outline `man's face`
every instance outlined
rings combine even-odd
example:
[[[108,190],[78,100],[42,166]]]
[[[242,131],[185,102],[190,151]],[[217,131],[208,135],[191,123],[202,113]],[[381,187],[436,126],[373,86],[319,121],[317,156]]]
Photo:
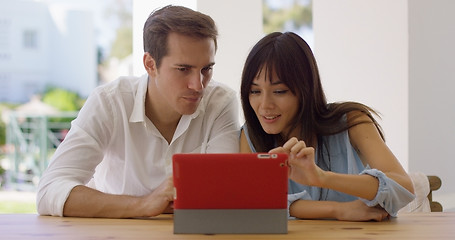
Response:
[[[163,111],[168,114],[188,115],[195,112],[203,96],[203,91],[211,79],[215,56],[215,44],[213,39],[209,38],[200,39],[186,36],[175,33],[171,33],[168,37],[168,54],[162,58],[160,67],[154,71],[149,71],[149,91],[152,91],[150,96],[155,107],[159,107]]]

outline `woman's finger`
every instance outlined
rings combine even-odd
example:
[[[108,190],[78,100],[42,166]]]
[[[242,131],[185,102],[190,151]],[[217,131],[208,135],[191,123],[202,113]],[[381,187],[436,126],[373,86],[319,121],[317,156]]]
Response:
[[[291,152],[292,147],[299,142],[297,138],[295,137],[293,137],[289,139],[283,146],[283,148],[287,150],[289,152]]]
[[[290,150],[290,153],[295,154],[299,153],[302,149],[306,148],[306,145],[304,141],[298,141],[298,142],[294,144]]]
[[[279,147],[275,148],[269,151],[268,153],[289,153],[289,151],[288,151],[282,147]]]
[[[301,149],[296,155],[297,158],[301,158],[308,155],[314,155],[314,148],[310,147],[306,147],[306,148]]]

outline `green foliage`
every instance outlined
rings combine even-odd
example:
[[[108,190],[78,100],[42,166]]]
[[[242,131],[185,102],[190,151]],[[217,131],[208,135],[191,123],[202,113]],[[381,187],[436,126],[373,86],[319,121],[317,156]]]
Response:
[[[4,145],[6,142],[6,123],[2,121],[3,117],[2,116],[3,110],[8,109],[16,108],[17,104],[4,103],[0,103],[0,146]],[[0,153],[1,155],[1,150]]]
[[[285,27],[287,23],[291,23],[293,28],[298,29],[304,26],[312,27],[312,4],[307,5],[301,4],[298,0],[294,0],[293,3],[289,7],[277,9],[272,9],[265,0],[263,4],[263,29],[266,34],[277,31],[285,31]]]
[[[36,204],[33,202],[12,201],[1,201],[0,204],[0,214],[4,214],[9,213],[7,214],[16,213],[37,213],[36,208]]]
[[[114,57],[119,59],[123,59],[128,56],[132,54],[132,4],[130,0],[115,0],[115,4],[110,5],[106,13],[107,17],[112,17],[118,20],[120,24],[118,28],[116,33],[116,37],[111,47],[110,52],[110,57]]]
[[[0,111],[0,146],[4,145],[6,142],[6,126],[5,122],[3,122],[2,118],[2,114]],[[0,170],[0,176],[1,174],[1,168]]]
[[[111,56],[120,59],[122,59],[132,54],[132,27],[130,26],[124,26],[126,27],[121,27],[117,29],[117,32],[115,40],[112,46],[111,52]]]
[[[77,93],[76,93],[59,88],[49,88],[45,93],[43,98],[43,102],[47,104],[56,108],[61,111],[78,111],[82,107],[83,101],[78,95]]]

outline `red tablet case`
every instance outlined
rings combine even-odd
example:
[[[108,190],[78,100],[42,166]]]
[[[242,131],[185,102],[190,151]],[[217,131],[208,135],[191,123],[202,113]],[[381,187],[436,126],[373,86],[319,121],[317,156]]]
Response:
[[[286,162],[287,154],[275,154],[245,153],[231,154],[174,154],[173,159],[173,173],[175,190],[174,211],[174,233],[280,233],[287,232],[287,186],[288,182]],[[277,228],[272,227],[276,221],[281,225]],[[242,228],[235,227],[243,220]],[[267,219],[268,223],[260,224]]]

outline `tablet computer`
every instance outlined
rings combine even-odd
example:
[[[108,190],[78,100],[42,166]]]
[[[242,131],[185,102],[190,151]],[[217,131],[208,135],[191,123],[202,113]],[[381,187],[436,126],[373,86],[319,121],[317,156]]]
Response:
[[[208,234],[221,233],[287,233],[287,187],[288,183],[286,161],[288,156],[284,154],[274,154],[252,153],[203,154],[187,153],[187,154],[173,154],[173,177],[175,189],[174,210],[174,233],[204,233]]]

